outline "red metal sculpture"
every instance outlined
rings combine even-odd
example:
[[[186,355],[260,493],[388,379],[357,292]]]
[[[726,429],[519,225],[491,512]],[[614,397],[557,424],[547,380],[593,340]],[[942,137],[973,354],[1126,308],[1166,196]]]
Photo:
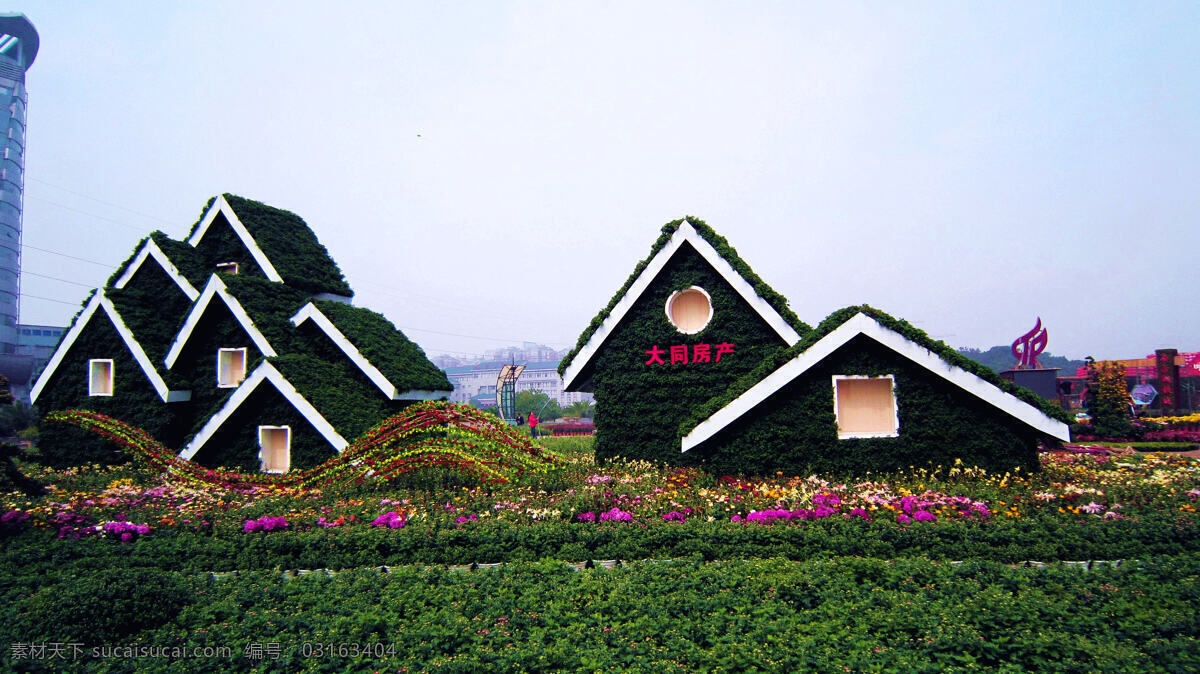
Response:
[[[1043,369],[1037,358],[1046,348],[1048,337],[1047,329],[1043,328],[1039,316],[1034,328],[1014,341],[1011,348],[1012,355],[1019,359],[1012,369]]]

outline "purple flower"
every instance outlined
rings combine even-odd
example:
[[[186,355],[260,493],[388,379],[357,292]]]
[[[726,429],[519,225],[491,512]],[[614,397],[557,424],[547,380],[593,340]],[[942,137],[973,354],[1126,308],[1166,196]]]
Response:
[[[613,508],[606,512],[600,514],[599,521],[621,521],[628,522],[632,520],[632,513],[620,510],[620,509],[614,506]]]
[[[469,515],[471,516],[461,516],[455,519],[455,523],[461,525],[470,522],[478,521],[478,517],[474,514]]]
[[[0,518],[0,524],[14,526],[18,526],[24,522],[29,518],[29,513],[18,510],[10,510],[2,515]]]
[[[813,517],[816,519],[827,518],[837,513],[837,509],[823,505],[816,508],[813,513]]]
[[[1087,505],[1079,507],[1081,511],[1091,514],[1096,514],[1104,510],[1104,506],[1093,501]]]
[[[121,541],[127,543],[133,541],[134,533],[128,532],[121,533],[120,536]]]
[[[677,521],[682,522],[686,521],[686,515],[678,511],[672,511],[661,516],[666,521]]]
[[[870,520],[870,517],[868,511],[861,507],[856,507],[850,511],[850,516],[855,517],[859,517],[865,520]]]
[[[841,504],[841,500],[838,495],[830,493],[820,494],[813,497],[813,506],[824,506],[835,507]]]
[[[908,515],[904,513],[899,513],[896,517],[896,521],[901,524],[906,524],[912,521]]]
[[[918,510],[914,515],[914,519],[918,521],[936,521],[936,516],[933,514],[923,510]]]
[[[381,515],[371,522],[369,526],[378,527],[385,527],[393,529],[403,528],[406,524],[406,515],[402,515],[394,511],[390,511]]]
[[[745,521],[743,517],[739,515],[735,515],[730,518],[731,523],[744,523],[744,520]]]
[[[596,517],[595,513],[591,512],[586,512],[584,513],[580,513],[576,515],[577,521],[582,522],[596,522]]]
[[[243,531],[247,533],[258,531],[262,528],[258,521],[254,520],[246,520],[243,527]]]

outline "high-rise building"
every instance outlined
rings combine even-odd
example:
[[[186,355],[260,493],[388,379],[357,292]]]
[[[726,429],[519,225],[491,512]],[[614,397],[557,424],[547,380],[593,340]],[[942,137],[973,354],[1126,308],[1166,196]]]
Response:
[[[3,159],[0,163],[0,354],[16,353],[19,339],[20,270],[21,250],[27,93],[25,85],[25,73],[35,60],[39,46],[39,36],[32,23],[22,13],[0,13],[0,130],[8,134],[4,140]]]
[[[25,85],[25,74],[38,53],[39,35],[27,17],[19,13],[0,13],[0,128],[3,157],[0,161],[0,372],[7,380],[13,396],[19,400],[26,400],[32,375],[46,363],[45,345],[32,338],[32,328],[37,327],[39,332],[52,333],[60,328],[27,325],[29,338],[22,341],[20,319],[20,288],[23,194],[24,183],[27,91]],[[42,342],[52,338],[43,336]]]

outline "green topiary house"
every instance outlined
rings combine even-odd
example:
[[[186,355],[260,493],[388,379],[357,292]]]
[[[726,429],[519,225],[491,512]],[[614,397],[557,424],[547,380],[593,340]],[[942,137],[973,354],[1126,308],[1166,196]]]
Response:
[[[598,459],[621,456],[704,466],[717,473],[766,473],[782,470],[796,475],[825,470],[850,475],[961,461],[993,470],[1036,469],[1038,442],[1068,440],[1067,414],[1033,393],[1017,387],[904,322],[866,306],[841,309],[813,330],[796,319],[782,298],[756,277],[727,243],[703,223],[690,219],[668,224],[646,260],[639,264],[627,283],[587,329],[561,366],[566,390],[593,390],[597,398],[596,443]]]
[[[276,472],[313,466],[338,453],[363,431],[415,401],[444,399],[453,386],[420,350],[380,314],[350,304],[351,290],[337,266],[302,219],[292,213],[228,194],[212,198],[184,243],[157,232],[144,239],[101,289],[95,291],[72,323],[30,394],[42,412],[75,408],[90,409],[138,425],[188,459],[207,465]],[[39,445],[46,462],[57,465],[123,461],[104,440],[61,425],[43,429]]]

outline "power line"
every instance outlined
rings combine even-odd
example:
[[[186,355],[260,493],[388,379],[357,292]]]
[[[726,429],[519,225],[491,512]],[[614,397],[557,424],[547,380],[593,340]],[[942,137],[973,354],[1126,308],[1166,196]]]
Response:
[[[22,299],[30,298],[31,299],[37,299],[67,305],[76,306],[76,307],[80,306],[80,302],[70,302],[44,297],[22,293],[21,295]]]
[[[110,262],[101,262],[71,255],[57,251],[37,247],[26,243],[22,243],[22,248],[27,248],[76,260],[104,266],[110,268],[114,268],[114,265]]]
[[[35,200],[47,203],[65,210],[95,218],[140,231],[144,231],[144,227],[134,225],[118,220],[72,207],[32,194],[26,194],[26,198],[31,197]]]
[[[123,210],[164,224],[173,225],[171,222],[162,218],[139,211],[117,204],[110,202],[79,192],[30,176],[26,176],[27,180],[31,180],[65,192],[109,206]]]
[[[94,286],[90,284],[81,283],[74,281],[28,271],[27,269],[22,269],[21,273],[24,275],[29,275],[58,281],[86,288],[93,288]]]

